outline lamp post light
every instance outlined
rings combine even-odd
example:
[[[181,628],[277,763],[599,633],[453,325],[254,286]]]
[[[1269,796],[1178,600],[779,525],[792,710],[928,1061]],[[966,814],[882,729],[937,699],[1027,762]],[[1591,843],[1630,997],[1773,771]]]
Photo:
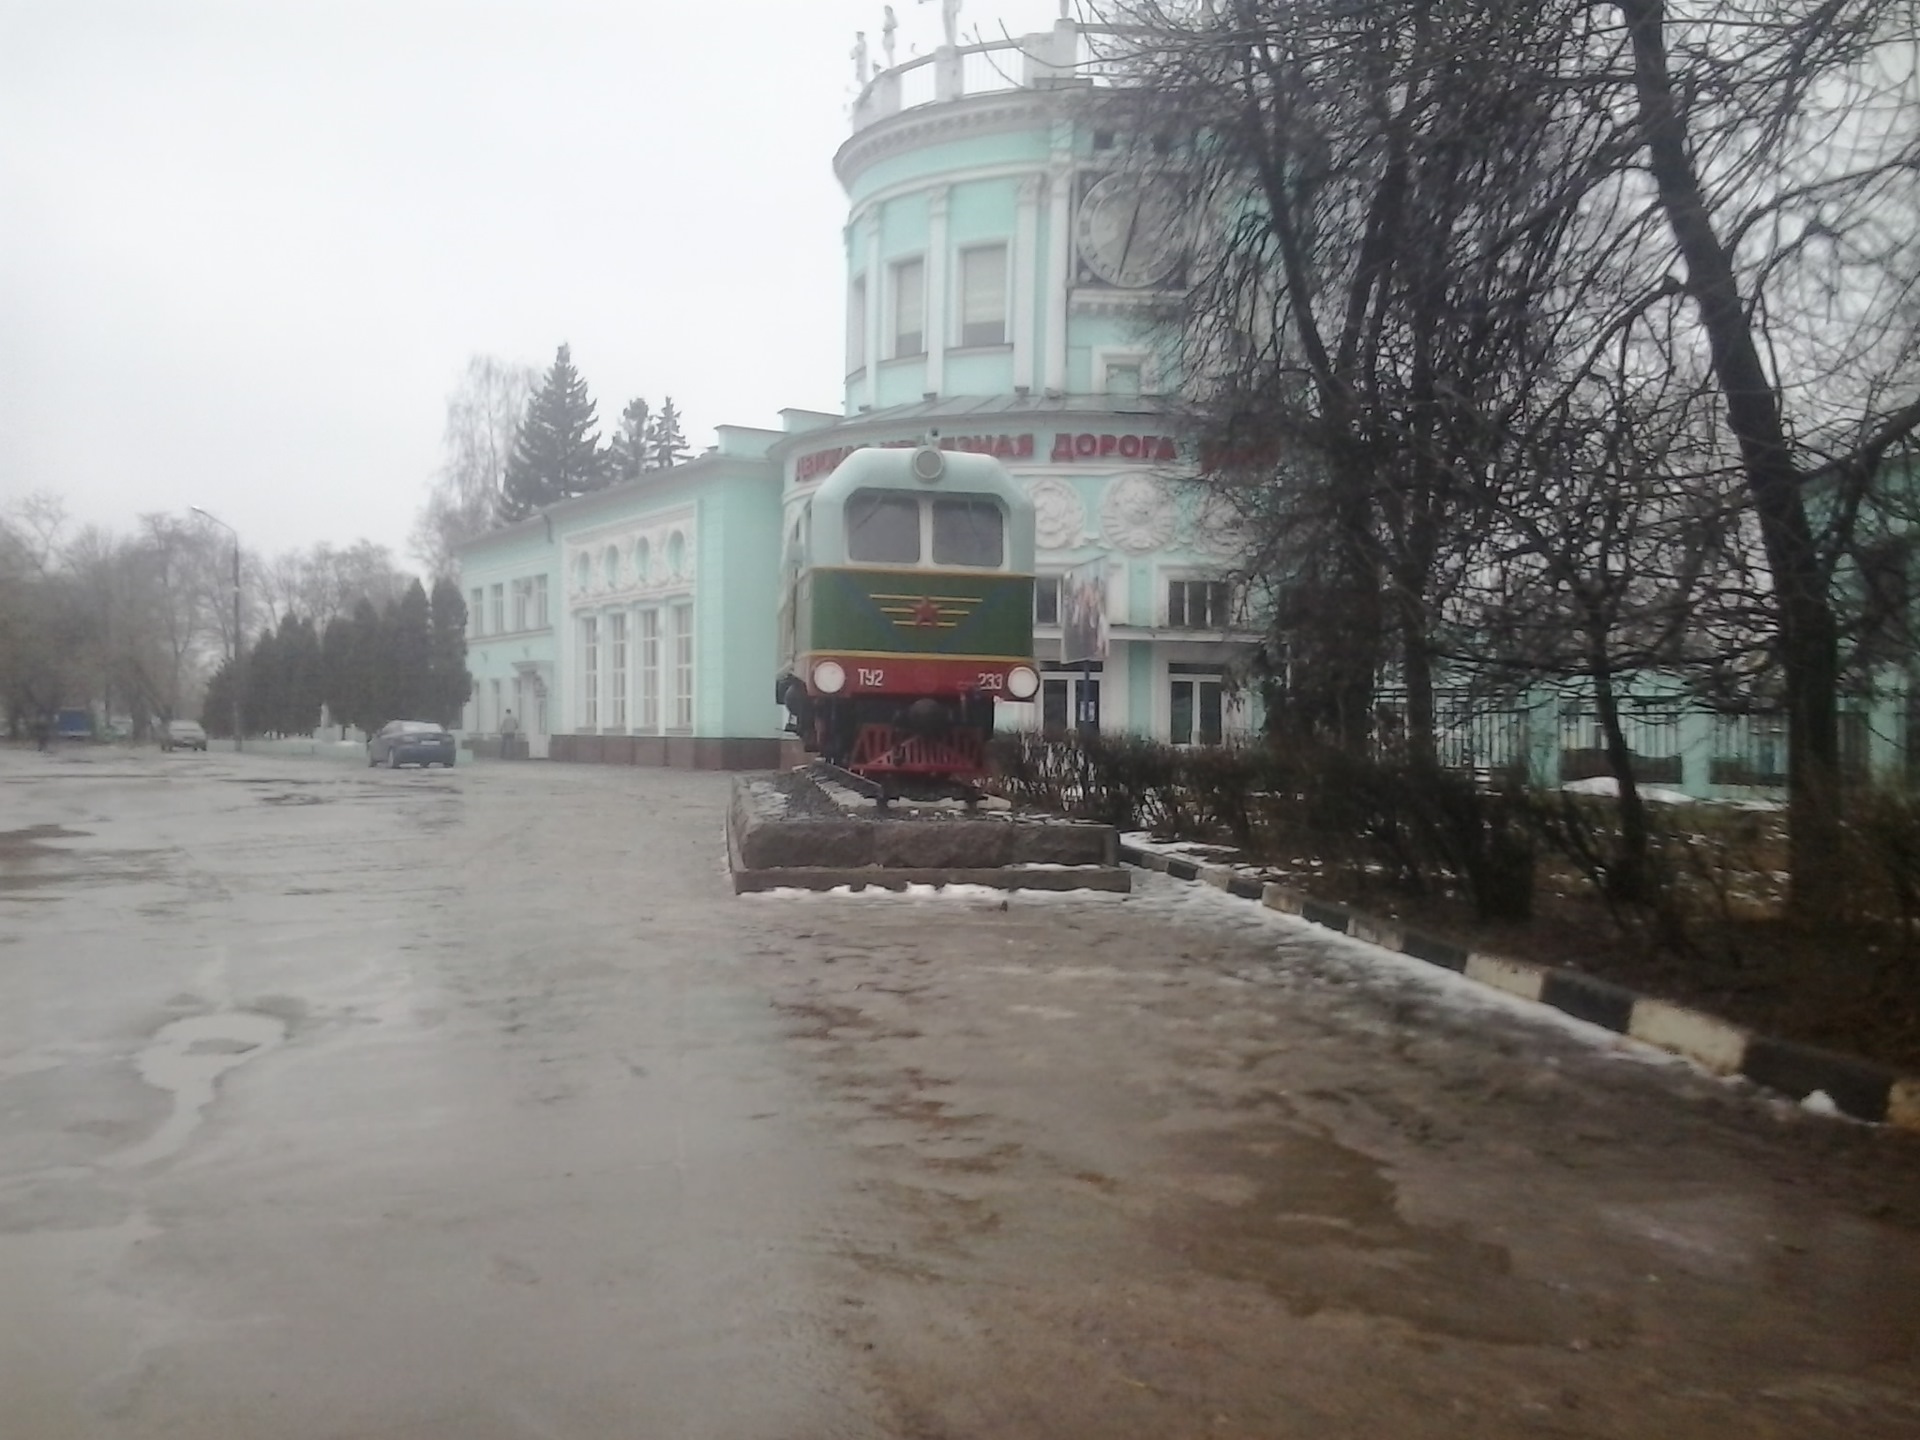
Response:
[[[202,507],[190,506],[192,512],[228,530],[233,539],[232,564],[232,622],[230,692],[234,749],[237,753],[242,749],[241,704],[241,679],[243,640],[241,629],[240,543],[237,530]]]

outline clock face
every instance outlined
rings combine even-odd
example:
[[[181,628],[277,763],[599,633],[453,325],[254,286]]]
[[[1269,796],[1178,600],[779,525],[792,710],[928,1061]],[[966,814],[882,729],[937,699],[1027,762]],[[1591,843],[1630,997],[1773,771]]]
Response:
[[[1079,249],[1086,266],[1105,283],[1123,288],[1145,288],[1166,279],[1178,259],[1180,210],[1178,193],[1171,181],[1116,173],[1103,178],[1090,188],[1081,202],[1078,220]]]

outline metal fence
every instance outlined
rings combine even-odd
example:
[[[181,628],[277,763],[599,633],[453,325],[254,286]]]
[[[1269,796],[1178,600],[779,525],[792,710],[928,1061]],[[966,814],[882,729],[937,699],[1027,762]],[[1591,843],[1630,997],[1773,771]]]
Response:
[[[1459,692],[1437,692],[1434,697],[1434,738],[1436,757],[1440,766],[1483,774],[1513,772],[1524,776],[1529,769],[1531,749],[1531,710],[1526,706]],[[1409,732],[1406,694],[1402,691],[1383,691],[1376,696],[1375,744],[1382,753],[1404,753]]]

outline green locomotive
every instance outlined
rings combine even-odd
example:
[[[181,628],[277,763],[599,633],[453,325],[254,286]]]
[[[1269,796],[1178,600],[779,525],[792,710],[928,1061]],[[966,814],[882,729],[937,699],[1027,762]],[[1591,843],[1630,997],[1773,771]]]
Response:
[[[917,448],[869,448],[848,455],[790,521],[783,562],[777,695],[809,750],[864,777],[914,775],[966,779],[984,773],[996,702],[1032,700],[1041,685],[1033,654],[1034,513],[1031,499],[991,456],[940,450],[930,443]]]

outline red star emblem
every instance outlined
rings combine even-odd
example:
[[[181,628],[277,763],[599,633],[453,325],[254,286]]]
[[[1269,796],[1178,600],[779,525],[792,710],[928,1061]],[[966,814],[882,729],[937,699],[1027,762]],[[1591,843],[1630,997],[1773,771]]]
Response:
[[[922,628],[933,628],[939,624],[939,610],[930,598],[922,598],[915,607],[913,613],[913,625]]]

